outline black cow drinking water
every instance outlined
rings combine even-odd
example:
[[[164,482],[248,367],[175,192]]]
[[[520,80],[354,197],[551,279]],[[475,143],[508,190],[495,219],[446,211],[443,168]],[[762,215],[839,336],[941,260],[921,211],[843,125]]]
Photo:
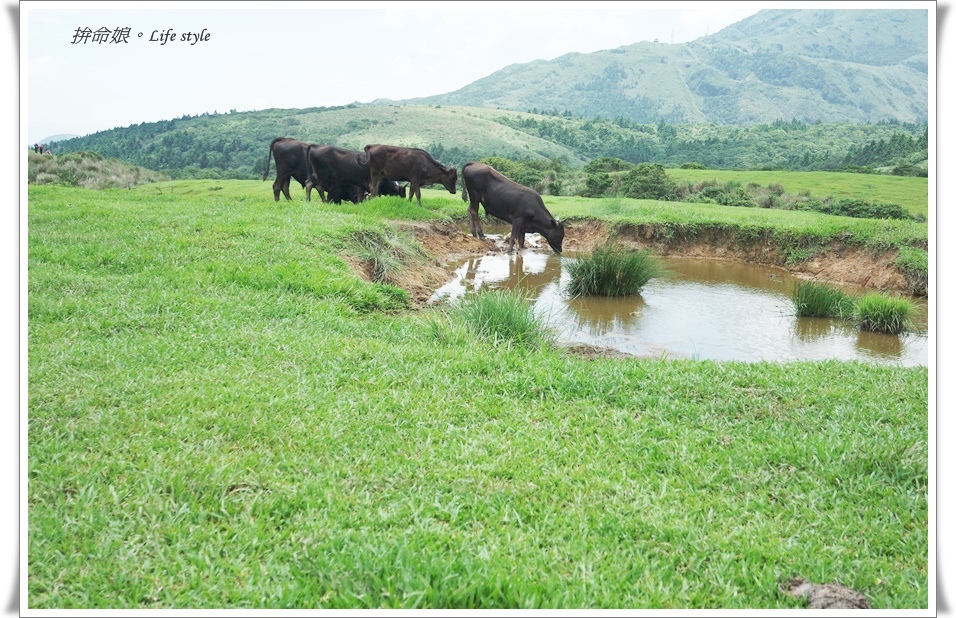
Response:
[[[462,168],[463,187],[462,198],[465,202],[470,198],[469,211],[472,235],[478,238],[484,239],[478,213],[479,204],[483,205],[486,213],[512,224],[512,231],[507,251],[512,253],[516,240],[520,249],[524,247],[524,233],[539,233],[544,237],[555,252],[561,253],[565,229],[563,223],[555,219],[547,209],[540,195],[532,189],[512,181],[490,166],[476,162],[467,162]]]

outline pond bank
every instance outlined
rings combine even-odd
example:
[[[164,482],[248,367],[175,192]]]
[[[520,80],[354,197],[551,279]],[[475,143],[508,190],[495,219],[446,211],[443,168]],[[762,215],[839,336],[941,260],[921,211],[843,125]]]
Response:
[[[565,252],[589,252],[599,243],[613,236],[620,242],[662,256],[741,261],[780,268],[796,276],[810,280],[824,281],[892,294],[927,296],[926,283],[904,273],[895,264],[897,249],[882,251],[836,241],[816,250],[805,260],[792,260],[789,251],[776,246],[765,237],[759,237],[744,243],[732,234],[710,231],[692,238],[682,238],[649,225],[618,226],[595,220],[566,221]],[[458,258],[483,255],[503,250],[492,239],[479,240],[464,232],[455,223],[402,221],[394,223],[399,228],[411,232],[426,252],[436,260],[434,265],[416,273],[408,273],[397,284],[409,291],[418,302],[426,299],[435,288],[450,279],[451,273],[441,267]]]

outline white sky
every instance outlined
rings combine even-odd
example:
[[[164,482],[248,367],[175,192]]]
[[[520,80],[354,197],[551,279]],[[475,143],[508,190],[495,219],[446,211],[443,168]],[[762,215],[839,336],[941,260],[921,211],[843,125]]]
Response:
[[[388,98],[394,100],[448,93],[514,63],[553,59],[570,52],[589,52],[658,39],[663,43],[683,43],[716,32],[771,5],[767,3],[689,2],[367,2],[205,3],[67,3],[21,2],[21,46],[26,53],[28,130],[25,139],[30,144],[56,134],[83,134],[141,123],[217,111],[330,106]],[[72,43],[78,27],[92,30],[130,28],[129,43]],[[178,39],[164,45],[149,41],[153,32],[172,28]],[[184,32],[200,32],[205,28],[211,39],[192,45],[179,39]]]

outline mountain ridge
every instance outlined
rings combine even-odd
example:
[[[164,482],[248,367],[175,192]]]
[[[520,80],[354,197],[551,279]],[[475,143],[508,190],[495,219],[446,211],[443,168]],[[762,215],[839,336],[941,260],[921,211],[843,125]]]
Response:
[[[585,118],[625,118],[634,122],[703,123],[746,125],[796,119],[805,122],[874,122],[890,118],[906,122],[926,122],[928,115],[928,13],[922,9],[765,9],[712,35],[681,44],[643,42],[590,53],[570,52],[554,59],[512,64],[451,93],[389,102],[393,104],[455,105],[528,111],[533,109],[564,110]]]

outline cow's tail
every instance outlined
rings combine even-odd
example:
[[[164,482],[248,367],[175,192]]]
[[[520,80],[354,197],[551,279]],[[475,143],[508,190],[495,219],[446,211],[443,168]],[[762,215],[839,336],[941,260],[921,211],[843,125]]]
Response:
[[[273,155],[273,150],[274,144],[281,138],[276,138],[270,143],[269,152],[267,156],[267,166],[264,173],[262,180],[264,181],[268,178],[269,172],[270,163]]]
[[[468,201],[467,187],[465,180],[465,173],[464,175],[465,170],[472,162],[467,162],[462,166],[461,171],[462,194],[461,196],[463,201]]]
[[[314,175],[317,179],[317,175],[311,158],[311,151],[314,144],[309,143],[306,148],[306,163],[308,178],[310,181]]]

